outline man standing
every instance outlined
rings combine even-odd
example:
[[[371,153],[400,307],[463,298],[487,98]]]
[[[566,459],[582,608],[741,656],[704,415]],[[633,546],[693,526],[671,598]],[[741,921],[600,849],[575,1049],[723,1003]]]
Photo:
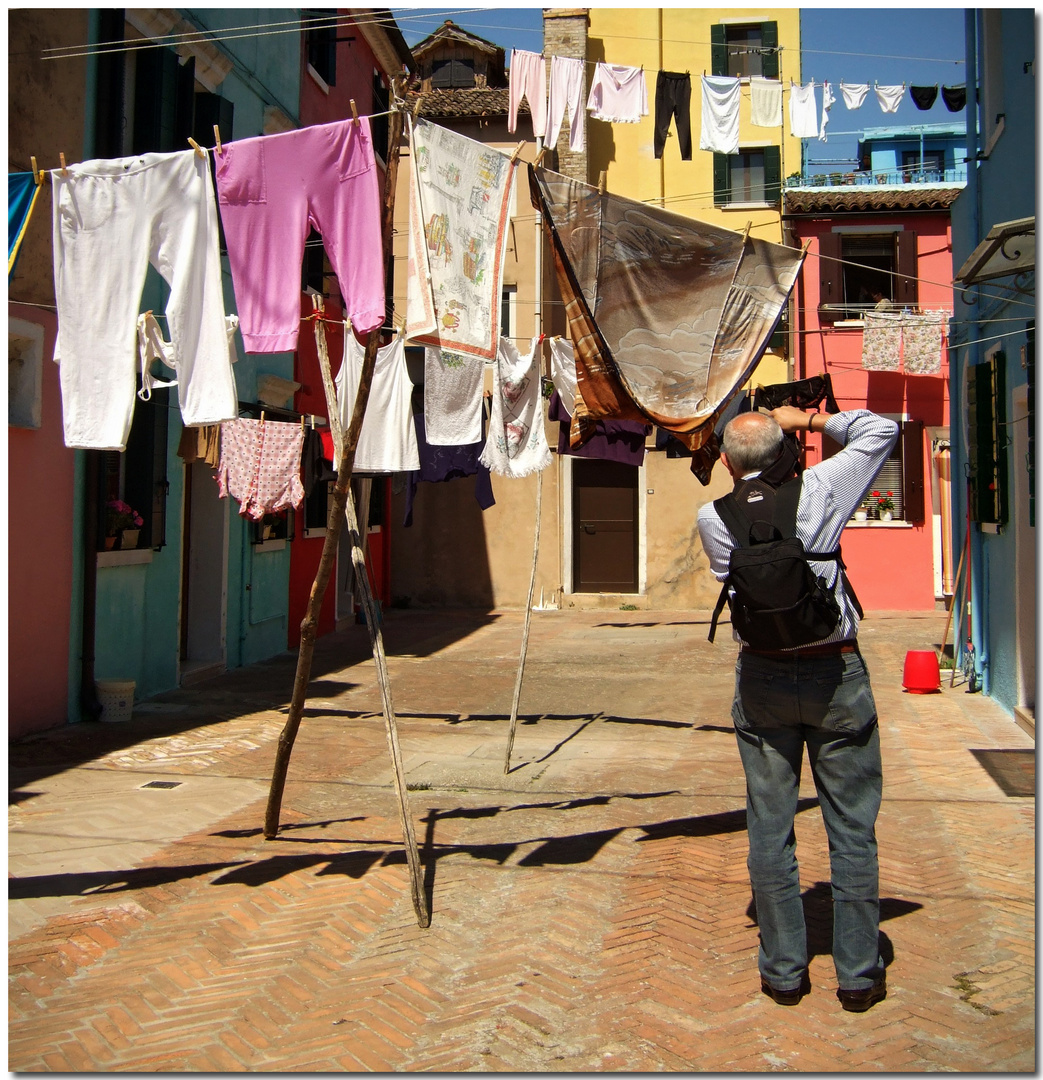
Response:
[[[839,563],[809,560],[814,573],[824,576],[840,607],[840,621],[829,637],[800,648],[755,651],[740,640],[732,715],[747,784],[748,865],[760,934],[759,966],[762,990],[780,1005],[796,1005],[807,987],[807,943],[793,828],[805,744],[829,840],[833,904],[833,956],[843,1008],[863,1012],[886,995],[885,971],[878,944],[879,894],[875,823],[881,799],[882,778],[877,714],[866,667],[857,645],[858,611],[845,589]],[[863,409],[827,416],[786,406],[766,414],[751,412],[739,415],[725,427],[721,459],[735,481],[753,479],[778,460],[785,432],[823,431],[843,447],[836,455],[803,472],[795,529],[807,552],[834,552],[852,512],[860,504],[897,439],[897,424]],[[728,576],[730,551],[738,545],[711,502],[700,508],[697,527],[713,573],[722,581]]]

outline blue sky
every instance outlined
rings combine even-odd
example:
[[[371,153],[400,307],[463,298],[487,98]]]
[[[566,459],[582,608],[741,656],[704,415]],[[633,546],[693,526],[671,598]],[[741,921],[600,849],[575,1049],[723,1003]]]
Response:
[[[809,161],[855,157],[857,134],[843,135],[870,127],[963,123],[965,111],[949,112],[939,95],[932,109],[921,111],[913,104],[907,92],[896,114],[883,114],[871,92],[860,110],[853,112],[846,109],[838,87],[839,82],[921,85],[957,85],[965,82],[964,47],[964,9],[952,7],[918,7],[830,8],[802,7],[802,68],[804,80],[831,81],[837,100],[831,110],[827,142],[813,141],[809,146]],[[412,47],[449,18],[463,28],[506,48],[508,62],[511,48],[542,51],[542,7],[422,8],[391,8],[407,42]]]

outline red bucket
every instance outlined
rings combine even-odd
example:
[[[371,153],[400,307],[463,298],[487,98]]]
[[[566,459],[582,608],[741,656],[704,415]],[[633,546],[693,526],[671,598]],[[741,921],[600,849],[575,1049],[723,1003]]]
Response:
[[[911,650],[906,655],[903,678],[903,685],[909,693],[932,693],[940,690],[940,673],[937,655],[934,650],[915,651]]]

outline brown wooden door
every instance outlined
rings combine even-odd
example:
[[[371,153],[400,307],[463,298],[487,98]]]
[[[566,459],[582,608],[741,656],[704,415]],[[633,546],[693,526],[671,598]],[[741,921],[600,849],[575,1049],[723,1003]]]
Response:
[[[574,458],[572,465],[573,488],[574,572],[574,592],[611,592],[634,593],[638,588],[638,471],[636,467],[615,462]]]

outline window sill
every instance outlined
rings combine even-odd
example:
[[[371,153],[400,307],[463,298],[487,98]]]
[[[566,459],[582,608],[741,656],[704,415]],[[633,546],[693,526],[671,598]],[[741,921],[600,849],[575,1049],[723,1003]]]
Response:
[[[309,63],[307,66],[307,72],[317,84],[324,94],[328,96],[330,92],[330,87],[313,66]]]
[[[868,520],[864,522],[850,521],[846,524],[845,528],[865,529],[865,528],[884,529],[913,529],[912,523],[902,520],[894,520],[887,522],[875,520]]]
[[[716,209],[727,210],[773,209],[778,206],[778,202],[768,202],[731,202],[719,204]]]
[[[149,548],[144,549],[101,551],[97,553],[97,568],[101,568],[151,564],[153,558],[153,551]]]

